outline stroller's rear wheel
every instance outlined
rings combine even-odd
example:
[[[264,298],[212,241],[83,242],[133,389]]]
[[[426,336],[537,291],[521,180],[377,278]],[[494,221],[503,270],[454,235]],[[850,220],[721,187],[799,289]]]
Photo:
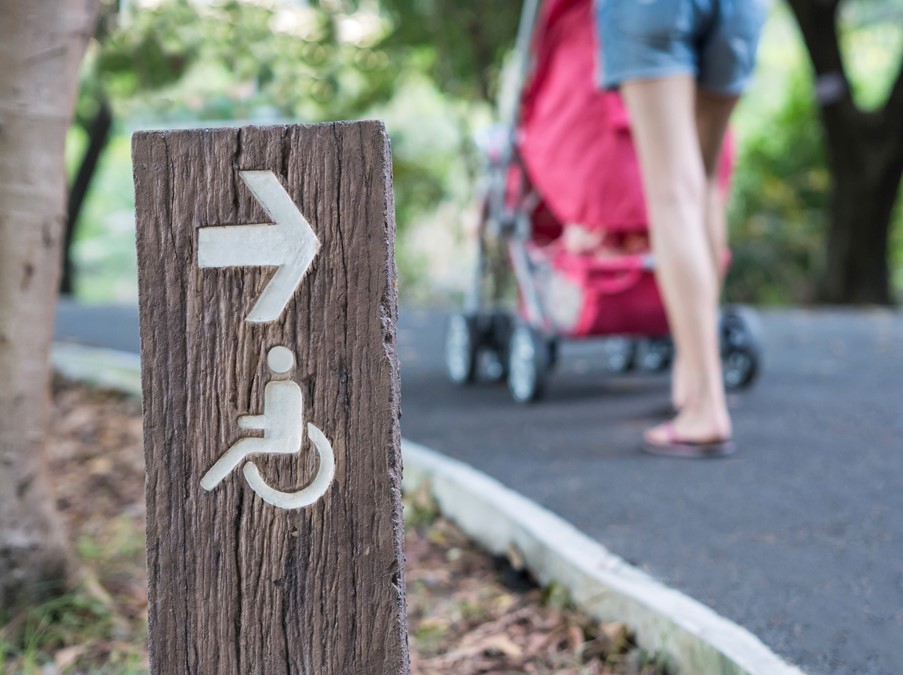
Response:
[[[561,350],[560,339],[556,338],[551,338],[546,341],[547,345],[548,360],[547,369],[551,372],[557,367]]]
[[[760,323],[757,315],[751,309],[741,306],[726,306],[722,311],[720,321],[720,329],[723,377],[726,390],[739,390],[751,386],[757,378],[761,367],[762,341]]]
[[[451,381],[460,385],[471,383],[475,380],[477,372],[477,359],[479,340],[476,318],[471,315],[455,314],[450,317],[447,325],[445,347],[445,363],[448,376]]]
[[[519,403],[528,403],[536,400],[542,396],[549,368],[549,356],[550,352],[548,341],[539,331],[524,323],[517,323],[511,334],[508,350],[508,386],[514,400]]]
[[[649,372],[661,372],[667,369],[670,365],[673,359],[674,353],[674,348],[672,340],[668,337],[662,338],[641,339],[636,346],[635,361],[638,367],[644,371]]]
[[[483,359],[485,363],[482,369],[488,379],[495,382],[503,381],[507,377],[508,369],[508,351],[511,333],[513,329],[514,319],[508,312],[497,310],[488,316],[488,325],[484,341],[486,348],[483,353]]]
[[[637,351],[637,346],[636,341],[627,337],[612,337],[605,340],[603,344],[604,356],[604,364],[607,371],[613,373],[619,374],[628,372],[633,369],[636,364]]]

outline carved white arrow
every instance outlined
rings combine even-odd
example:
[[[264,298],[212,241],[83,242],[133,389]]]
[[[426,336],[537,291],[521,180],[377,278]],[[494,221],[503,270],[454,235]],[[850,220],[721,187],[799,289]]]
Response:
[[[272,220],[274,224],[250,224],[244,225],[200,228],[198,238],[198,265],[202,268],[215,268],[249,266],[275,266],[279,268],[266,286],[245,320],[254,323],[267,323],[278,319],[298,287],[320,248],[320,240],[272,171],[241,171],[239,175]]]

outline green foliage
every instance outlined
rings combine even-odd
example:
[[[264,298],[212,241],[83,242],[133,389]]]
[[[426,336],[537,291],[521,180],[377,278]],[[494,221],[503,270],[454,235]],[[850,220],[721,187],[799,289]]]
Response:
[[[438,506],[429,484],[425,483],[413,492],[405,492],[403,501],[404,509],[404,522],[406,527],[421,530],[431,527],[440,515]]]
[[[77,238],[72,252],[78,268],[76,283],[79,299],[90,302],[129,302],[137,299],[133,189],[130,166],[130,144],[127,136],[120,134],[112,138],[101,158],[96,175],[82,212]]]
[[[119,18],[118,26],[107,22],[104,36],[91,53],[85,71],[77,118],[82,126],[91,118],[100,99],[111,100],[118,120],[140,120],[142,126],[189,126],[201,121],[319,121],[371,117],[376,112],[386,118],[393,143],[397,215],[400,237],[460,186],[460,157],[468,156],[470,133],[460,133],[469,110],[444,97],[425,73],[435,64],[435,49],[416,43],[412,34],[397,40],[398,26],[374,4],[313,3],[309,5],[221,0],[208,3],[165,0],[146,7],[137,2]],[[80,298],[127,300],[130,293],[113,290],[114,277],[133,265],[112,242],[125,241],[121,227],[122,199],[103,185],[131,191],[116,176],[129,176],[121,162],[121,136],[116,136],[105,156],[86,206],[75,250]],[[403,288],[421,280],[423,271],[417,261],[401,252]],[[450,145],[445,131],[451,123],[457,133]],[[419,120],[410,112],[423,109],[425,100],[429,109]],[[82,132],[73,135],[72,149],[81,145]]]
[[[770,304],[805,303],[811,301],[815,284],[822,266],[824,232],[828,216],[830,176],[827,166],[821,127],[813,99],[811,76],[807,73],[799,73],[791,79],[788,94],[783,105],[769,118],[764,120],[744,138],[738,159],[729,213],[734,258],[727,284],[727,295],[732,301],[755,302]]]
[[[114,99],[127,99],[141,92],[159,90],[178,81],[184,74],[189,65],[199,56],[203,43],[203,36],[197,29],[198,22],[194,8],[186,3],[177,1],[137,15],[135,23],[124,30],[118,30],[102,42],[92,65],[108,97]]]
[[[362,11],[352,16],[320,7],[273,5],[226,0],[199,4],[184,0],[164,0],[153,7],[131,10],[121,18],[121,26],[100,44],[93,69],[107,94],[123,112],[170,117],[181,110],[196,119],[232,119],[266,114],[315,121],[357,116],[361,111],[391,95],[399,64],[392,63],[387,53],[372,46],[385,30],[384,24],[375,13]]]
[[[0,673],[30,675],[40,673],[114,673],[118,675],[147,672],[145,659],[146,621],[146,598],[141,587],[136,588],[127,580],[142,579],[145,543],[143,530],[135,527],[134,517],[125,515],[109,520],[103,533],[82,534],[75,546],[83,580],[71,591],[34,607],[7,622],[0,621]],[[105,664],[99,670],[95,664]]]
[[[407,296],[433,297],[438,258],[462,257],[448,228],[459,230],[481,164],[472,139],[488,119],[505,59],[513,44],[522,3],[499,0],[311,0],[307,2],[141,0],[131,3],[116,23],[108,17],[88,61],[77,119],[89,120],[101,96],[112,100],[117,119],[131,126],[188,126],[205,122],[315,121],[377,117],[385,120],[392,138],[401,288]],[[730,299],[771,303],[809,302],[822,264],[829,181],[805,51],[790,13],[778,6],[763,40],[757,87],[746,96],[738,118],[740,150],[730,217],[735,261],[729,281]],[[113,139],[88,202],[76,251],[80,270],[79,294],[127,300],[130,292],[118,278],[134,269],[123,215],[129,207],[127,150],[121,136]],[[899,10],[900,0],[843,2],[842,39],[857,100],[868,106],[884,98],[896,67],[903,31],[884,15]],[[903,224],[898,224],[893,239],[897,269],[903,264]],[[455,286],[453,266],[446,266],[445,292]],[[444,233],[435,246],[429,241],[433,231]],[[72,148],[83,144],[75,133]],[[903,269],[896,283],[903,286]]]
[[[895,213],[892,219],[893,224],[894,223],[890,237],[891,273],[891,284],[896,291],[898,297],[903,297],[903,198],[898,196],[898,200]],[[903,185],[900,186],[900,194],[903,194]]]
[[[573,610],[575,605],[572,597],[568,588],[556,580],[552,579],[547,585],[542,588],[542,606],[562,610]]]
[[[521,10],[521,3],[508,0],[382,0],[380,5],[391,21],[394,29],[383,41],[383,46],[394,51],[417,51],[427,66],[427,71],[442,90],[462,99],[495,102],[499,76],[504,59],[513,45]]]
[[[140,672],[139,666],[143,657],[141,644],[137,644],[128,649],[126,644],[120,641],[114,615],[105,603],[81,588],[32,608],[16,621],[7,624],[0,635],[0,665],[2,672],[11,674],[20,673],[26,674],[61,671],[54,665],[71,660],[64,672],[82,672],[70,670],[83,655],[87,655],[93,650],[100,651],[111,643],[118,643],[119,649],[110,655],[109,668],[100,672],[119,673],[131,673]],[[65,657],[67,649],[72,657]]]
[[[854,101],[865,110],[873,110],[884,106],[891,88],[901,66],[900,56],[903,51],[903,0],[859,0],[842,2],[840,16],[840,44],[848,77],[851,84]]]
[[[830,215],[830,175],[827,165],[822,126],[814,99],[811,69],[794,18],[780,6],[765,29],[755,85],[745,98],[737,117],[740,147],[729,213],[734,261],[728,281],[729,300],[775,304],[809,303],[813,300],[816,282],[823,270],[826,233]],[[903,2],[896,0],[842,2],[839,28],[845,63],[857,104],[869,110],[885,104],[888,90],[900,67],[900,51],[903,46],[903,24],[895,20],[903,11]],[[891,227],[891,264],[896,289],[903,290],[903,209],[898,208]]]

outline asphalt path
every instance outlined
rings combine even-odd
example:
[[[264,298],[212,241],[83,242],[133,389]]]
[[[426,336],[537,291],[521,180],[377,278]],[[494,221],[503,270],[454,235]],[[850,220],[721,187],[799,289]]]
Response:
[[[438,311],[401,311],[398,345],[402,364],[402,435],[467,462],[563,516],[617,554],[752,631],[779,654],[813,674],[827,673],[893,675],[903,672],[903,315],[884,311],[784,311],[764,314],[766,369],[760,383],[750,392],[730,397],[739,451],[732,459],[693,461],[648,457],[638,451],[641,430],[659,421],[668,402],[667,377],[646,375],[614,376],[603,371],[599,342],[564,344],[558,369],[542,402],[525,408],[512,402],[504,386],[486,383],[460,388],[447,381],[442,358],[444,315]],[[137,349],[136,310],[60,306],[57,338],[133,351]]]

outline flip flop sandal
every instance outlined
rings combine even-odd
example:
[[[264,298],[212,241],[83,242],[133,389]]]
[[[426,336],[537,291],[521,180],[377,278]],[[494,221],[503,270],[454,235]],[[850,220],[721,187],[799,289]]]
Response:
[[[709,441],[691,441],[682,439],[677,435],[673,423],[667,422],[661,426],[666,434],[667,442],[654,442],[644,439],[642,448],[644,452],[658,456],[688,458],[710,458],[725,457],[733,454],[736,450],[734,442],[730,439],[716,439]]]

